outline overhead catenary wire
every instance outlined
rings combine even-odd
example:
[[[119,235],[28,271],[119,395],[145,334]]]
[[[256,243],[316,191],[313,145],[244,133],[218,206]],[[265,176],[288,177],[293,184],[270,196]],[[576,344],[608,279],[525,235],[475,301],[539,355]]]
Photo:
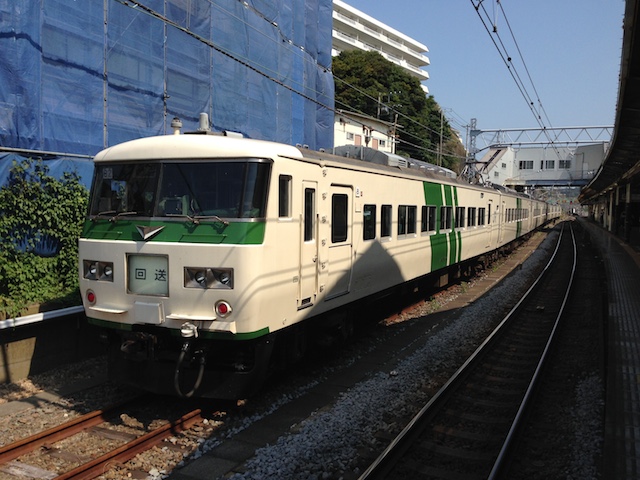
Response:
[[[484,28],[488,34],[498,53],[514,81],[520,93],[524,99],[538,124],[558,157],[560,159],[560,153],[555,144],[556,139],[552,139],[547,130],[553,128],[546,112],[534,83],[506,14],[500,0],[495,0],[504,18],[516,49],[532,89],[536,96],[530,94],[506,45],[501,36],[497,24],[497,10],[494,3],[494,11],[493,20],[487,11],[484,4],[484,0],[470,0]],[[542,117],[542,112],[546,118],[547,124]],[[538,105],[537,109],[535,105],[534,96]],[[492,25],[490,29],[488,25]]]
[[[521,50],[506,14],[502,6],[502,2],[498,0],[497,3],[499,5],[506,23],[517,51],[530,82],[536,97],[540,110],[544,115],[547,120],[550,128],[553,128],[550,120],[543,105],[530,73],[529,69],[523,55]]]

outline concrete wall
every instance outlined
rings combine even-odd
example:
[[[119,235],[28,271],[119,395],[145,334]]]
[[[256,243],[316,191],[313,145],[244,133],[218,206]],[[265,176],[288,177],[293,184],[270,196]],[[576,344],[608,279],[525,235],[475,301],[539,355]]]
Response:
[[[14,328],[5,328],[0,331],[0,383],[14,382],[35,374],[41,373],[64,364],[81,360],[106,353],[106,348],[98,344],[98,333],[96,328],[87,324],[83,313],[70,316],[57,318]]]

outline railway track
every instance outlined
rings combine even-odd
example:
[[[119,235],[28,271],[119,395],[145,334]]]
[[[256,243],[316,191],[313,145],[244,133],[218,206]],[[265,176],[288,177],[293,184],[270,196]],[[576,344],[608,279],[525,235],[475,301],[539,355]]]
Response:
[[[0,448],[0,471],[22,478],[24,474],[31,478],[69,480],[92,479],[105,472],[112,465],[125,462],[137,455],[159,444],[171,436],[175,435],[203,421],[202,408],[185,408],[173,411],[173,416],[165,420],[149,422],[148,424],[135,420],[129,423],[138,425],[135,433],[115,426],[124,423],[122,418],[131,418],[130,413],[150,402],[147,396],[118,403],[108,408],[94,411],[42,432]],[[86,434],[104,438],[104,444],[99,451],[86,452],[83,438]]]
[[[361,476],[361,480],[384,478],[475,479],[498,478],[510,448],[517,436],[518,428],[536,384],[542,373],[543,364],[569,295],[576,266],[576,245],[571,226],[562,230],[552,258],[533,285],[493,332],[442,388],[431,399]]]

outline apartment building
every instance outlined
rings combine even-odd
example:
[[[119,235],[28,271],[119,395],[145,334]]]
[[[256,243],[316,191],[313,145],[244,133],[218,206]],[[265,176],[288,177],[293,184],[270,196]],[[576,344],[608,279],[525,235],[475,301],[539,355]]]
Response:
[[[332,56],[338,55],[341,51],[359,49],[367,51],[376,51],[388,60],[400,66],[422,82],[428,80],[430,74],[422,68],[430,64],[429,58],[424,54],[429,52],[427,46],[388,26],[340,0],[333,0],[333,17]],[[427,86],[423,85],[425,94],[429,94]]]

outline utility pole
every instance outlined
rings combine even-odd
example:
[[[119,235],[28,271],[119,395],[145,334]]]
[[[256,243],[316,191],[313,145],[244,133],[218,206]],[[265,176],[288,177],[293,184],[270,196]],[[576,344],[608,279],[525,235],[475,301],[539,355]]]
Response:
[[[444,111],[441,107],[440,109],[441,115],[440,136],[439,141],[439,145],[437,159],[437,164],[438,166],[442,166],[442,162],[443,140],[443,131],[444,115]]]

